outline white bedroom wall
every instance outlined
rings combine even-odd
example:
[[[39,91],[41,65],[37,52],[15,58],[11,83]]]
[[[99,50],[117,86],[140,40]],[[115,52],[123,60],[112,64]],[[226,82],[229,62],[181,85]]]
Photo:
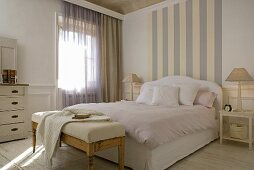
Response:
[[[31,84],[28,91],[29,95],[28,100],[29,105],[28,110],[30,116],[33,112],[47,110],[54,110],[56,105],[55,96],[56,71],[55,42],[55,12],[61,12],[61,0],[0,0],[0,36],[12,38],[18,40],[18,79],[19,83],[26,83]]]
[[[126,76],[128,72],[129,73],[136,73],[140,76],[145,80],[147,80],[147,70],[148,72],[147,65],[147,42],[147,20],[143,18],[147,17],[146,16],[146,13],[133,13],[133,15],[126,15],[125,19],[123,23],[123,68],[124,76]],[[135,19],[132,18],[134,17]]]
[[[61,10],[60,1],[58,0],[10,0],[0,0],[0,35],[4,37],[8,37],[13,38],[18,40],[18,66],[19,82],[25,82],[31,84],[54,84],[55,78],[54,71],[55,73],[55,12],[59,12]]]
[[[157,4],[131,13],[126,15],[125,16],[123,23],[123,73],[125,77],[128,73],[135,73],[139,76],[145,81],[148,81],[148,56],[147,58],[148,52],[148,48],[147,50],[148,44],[148,13],[156,9],[159,9],[164,7],[168,5],[164,1],[163,3]]]
[[[227,77],[234,67],[243,67],[247,69],[252,76],[254,76],[254,69],[253,65],[254,61],[254,24],[253,20],[254,14],[254,0],[223,0],[223,30],[222,28],[223,40],[223,80],[227,78]]]
[[[251,75],[254,76],[254,69],[253,65],[254,61],[254,24],[253,20],[254,14],[254,0],[223,0],[223,8],[222,12],[223,16],[223,25],[222,29],[223,41],[223,52],[222,50],[223,62],[222,77],[224,81],[233,69],[233,68],[238,67],[242,67],[246,68]],[[243,108],[254,109],[254,88],[253,84],[242,86],[242,96],[249,100],[243,100]],[[232,83],[228,82],[224,82],[224,102],[232,104],[236,107],[236,98],[232,98],[232,96],[237,96],[236,85],[232,86]]]

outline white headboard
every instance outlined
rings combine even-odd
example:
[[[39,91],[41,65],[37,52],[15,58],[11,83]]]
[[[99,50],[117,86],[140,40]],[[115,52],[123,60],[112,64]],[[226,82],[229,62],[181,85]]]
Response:
[[[161,79],[144,83],[145,86],[145,84],[154,85],[170,85],[180,83],[189,83],[194,82],[192,83],[197,83],[201,84],[200,90],[205,90],[216,93],[217,95],[217,97],[214,103],[214,106],[216,109],[217,114],[220,112],[218,111],[222,109],[222,100],[223,102],[222,90],[221,86],[214,82],[203,80],[197,80],[189,77],[183,76],[169,76]]]

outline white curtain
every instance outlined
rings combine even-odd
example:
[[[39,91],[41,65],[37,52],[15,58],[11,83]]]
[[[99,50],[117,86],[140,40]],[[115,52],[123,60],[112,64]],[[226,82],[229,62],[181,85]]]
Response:
[[[101,100],[100,89],[100,58],[99,60],[100,52],[99,40],[100,38],[100,14],[91,10],[81,7],[72,4],[64,1],[64,15],[60,21],[59,35],[58,66],[58,87],[62,97],[62,106],[64,107],[80,103],[85,103],[98,102]]]

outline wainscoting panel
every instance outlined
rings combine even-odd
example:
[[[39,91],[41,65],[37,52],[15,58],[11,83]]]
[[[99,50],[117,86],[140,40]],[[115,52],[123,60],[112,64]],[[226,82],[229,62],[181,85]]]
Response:
[[[155,80],[170,75],[186,75],[198,79],[215,81],[221,85],[222,79],[222,4],[222,0],[189,0],[187,1],[180,1],[180,3],[172,4],[172,2],[166,7],[152,11],[148,15],[148,68],[149,80]]]
[[[32,114],[36,112],[45,111],[56,110],[56,97],[55,86],[53,85],[30,85],[28,89],[28,117],[30,121],[31,119]],[[31,127],[31,124],[28,126]],[[31,129],[32,128],[28,129],[31,130]]]

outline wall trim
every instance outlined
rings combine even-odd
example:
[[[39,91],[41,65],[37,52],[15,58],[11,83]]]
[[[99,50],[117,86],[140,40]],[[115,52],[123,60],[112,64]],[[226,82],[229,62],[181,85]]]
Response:
[[[50,96],[50,98],[52,94],[50,93],[42,93],[36,92],[38,93],[28,93],[29,96],[38,95]]]
[[[63,0],[65,1],[80,6],[96,11],[106,15],[108,15],[115,18],[122,20],[124,20],[124,15],[114,11],[108,9],[103,7],[89,2],[84,0]]]
[[[236,87],[222,87],[222,90],[225,91],[236,91],[236,93],[238,89],[237,85]],[[254,85],[253,87],[249,87],[241,86],[241,90],[245,90],[249,91],[247,90],[254,91]]]
[[[241,100],[254,100],[254,97],[241,97]],[[228,96],[229,99],[231,99],[235,100],[239,97],[235,96]]]
[[[57,85],[49,84],[29,84],[29,87],[46,87],[55,88],[56,86]]]

